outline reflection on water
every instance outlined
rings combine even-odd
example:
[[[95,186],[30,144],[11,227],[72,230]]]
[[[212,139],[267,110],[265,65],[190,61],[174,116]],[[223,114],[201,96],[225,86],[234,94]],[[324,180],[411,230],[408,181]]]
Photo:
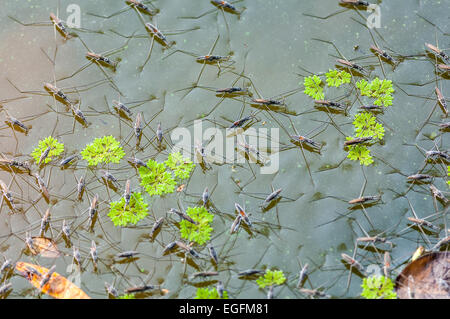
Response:
[[[365,26],[366,11],[339,6],[335,0],[311,1],[238,1],[233,5],[243,13],[222,12],[206,0],[189,6],[185,0],[152,2],[160,12],[153,16],[134,10],[121,1],[31,1],[25,2],[4,1],[0,25],[1,101],[19,97],[25,98],[2,103],[0,134],[1,151],[6,157],[27,160],[40,139],[52,135],[65,144],[65,157],[79,152],[96,137],[111,135],[120,140],[128,157],[165,160],[173,144],[169,135],[175,127],[193,128],[194,120],[201,118],[204,127],[224,128],[255,111],[257,119],[250,126],[254,128],[280,128],[280,170],[274,174],[259,174],[260,166],[251,163],[214,165],[204,170],[198,165],[183,191],[160,198],[149,198],[149,216],[134,227],[115,228],[107,216],[110,201],[118,200],[124,191],[106,188],[99,172],[80,159],[65,169],[58,167],[56,161],[38,170],[50,189],[51,200],[47,203],[40,193],[34,177],[3,166],[0,179],[6,182],[17,201],[18,210],[13,212],[3,199],[1,208],[0,249],[5,258],[37,263],[49,268],[55,263],[59,274],[72,277],[72,246],[79,247],[82,258],[81,288],[93,298],[106,298],[105,282],[112,283],[122,294],[125,289],[142,283],[159,284],[169,291],[168,298],[192,298],[198,286],[214,287],[220,279],[232,298],[265,298],[266,292],[258,288],[256,282],[238,277],[237,272],[247,269],[283,269],[287,283],[275,289],[275,298],[304,298],[296,287],[300,268],[308,262],[310,271],[304,287],[310,289],[320,288],[335,297],[354,297],[360,294],[363,274],[353,271],[347,290],[349,269],[340,257],[342,253],[354,256],[356,238],[379,235],[393,242],[393,248],[359,244],[355,257],[365,267],[372,265],[382,267],[384,249],[391,252],[393,278],[419,245],[430,248],[447,233],[442,203],[433,200],[427,184],[408,184],[405,177],[422,171],[435,177],[432,183],[445,192],[446,163],[432,161],[424,167],[425,152],[436,145],[442,150],[448,149],[445,133],[439,126],[444,120],[435,100],[435,85],[448,95],[447,77],[435,69],[435,56],[426,53],[424,43],[436,43],[440,49],[448,47],[448,1],[380,2],[381,28],[370,31]],[[352,105],[347,114],[316,107],[311,99],[302,93],[303,77],[336,68],[336,58],[345,58],[360,64],[371,71],[369,79],[377,77],[394,80],[394,104],[377,116],[386,129],[384,143],[370,147],[376,163],[365,168],[348,159],[342,143],[353,133],[352,119],[361,103],[356,97],[353,83],[345,88],[325,91],[327,98]],[[179,239],[178,220],[169,214],[162,229],[152,241],[148,235],[154,222],[173,207],[188,208],[199,204],[205,186],[210,190],[210,211],[214,213],[212,242],[219,256],[217,267],[209,258],[207,247],[196,247],[202,258],[186,258],[180,250],[161,256],[167,243]],[[25,248],[25,231],[38,235],[41,217],[51,205],[51,221],[46,236],[54,239],[65,255],[55,260],[31,256]],[[58,13],[62,20],[67,19],[66,7],[75,3],[81,8],[81,30],[72,30],[78,36],[66,39],[50,25],[49,13]],[[89,122],[87,127],[76,121],[68,108],[44,91],[44,82],[54,83],[66,93],[70,101],[76,101]],[[233,86],[247,87],[254,97],[283,100],[285,105],[267,107],[251,103],[246,94],[222,97],[214,90]],[[129,178],[135,192],[140,189],[137,171],[124,160],[107,166],[123,186]],[[231,236],[228,231],[235,218],[234,203],[238,203],[251,213],[254,228],[243,227]],[[13,284],[12,297],[35,297],[39,294],[18,274],[3,280]],[[413,217],[405,192],[418,217],[428,219],[440,228],[438,232],[424,232],[411,226],[406,217]],[[100,199],[98,220],[92,233],[87,228],[89,201],[96,193]],[[290,135],[312,136],[323,147],[319,152],[291,143]],[[396,67],[379,60],[369,48],[374,42],[401,61]],[[136,149],[133,127],[134,116],[142,111],[144,122],[142,149]],[[382,199],[374,205],[350,207],[348,201],[360,196],[382,194]],[[97,64],[86,58],[86,51],[104,54],[117,63],[117,68]],[[32,127],[27,134],[10,128],[4,121],[8,114]],[[166,37],[169,45],[151,38],[144,27],[144,22],[152,22]],[[274,190],[282,187],[282,199],[267,209],[260,209],[264,199]],[[228,61],[204,64],[196,61],[196,57],[205,55],[230,56]],[[113,255],[127,249],[141,252],[135,260],[118,261]],[[76,200],[76,182],[82,175],[86,178],[86,194],[81,202]],[[133,114],[130,118],[118,115],[113,106],[113,99],[126,104]],[[89,256],[91,240],[95,240],[99,254],[98,266],[95,270]],[[63,220],[70,222],[73,233],[69,242],[60,235]],[[219,271],[219,277],[190,279],[192,274],[201,271]],[[165,149],[158,148],[155,138],[158,123],[162,124]],[[343,12],[323,20],[310,15],[323,17],[346,8]],[[22,26],[9,17],[36,25]],[[159,298],[161,294],[151,293],[137,296]]]

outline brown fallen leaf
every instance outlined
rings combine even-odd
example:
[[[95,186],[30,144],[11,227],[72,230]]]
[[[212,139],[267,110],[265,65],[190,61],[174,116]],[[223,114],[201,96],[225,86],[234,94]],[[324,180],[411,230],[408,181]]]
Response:
[[[52,258],[56,258],[60,256],[61,256],[61,254],[58,249],[56,245],[51,239],[43,237],[33,237],[33,249],[30,249],[31,253],[34,255],[40,254],[43,257]]]
[[[433,252],[422,256],[407,265],[396,279],[396,291],[399,299],[450,299],[450,252],[446,251],[444,252]]]
[[[78,287],[64,277],[55,272],[51,276],[49,281],[42,288],[40,287],[42,278],[48,273],[49,269],[34,264],[23,262],[17,262],[15,268],[18,272],[22,274],[32,285],[41,291],[55,298],[60,299],[91,299],[88,295]]]

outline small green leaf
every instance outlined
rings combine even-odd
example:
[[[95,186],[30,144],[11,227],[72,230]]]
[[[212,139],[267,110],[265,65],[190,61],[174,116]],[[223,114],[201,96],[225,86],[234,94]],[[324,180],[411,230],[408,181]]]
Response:
[[[186,214],[193,219],[197,223],[196,225],[188,221],[184,220],[180,221],[180,229],[181,237],[197,243],[201,245],[205,243],[210,240],[210,235],[213,229],[211,226],[214,216],[210,213],[207,210],[204,206],[192,208],[190,207],[186,210]]]
[[[228,299],[228,295],[227,291],[224,290],[223,293],[223,298],[220,298],[218,293],[216,289],[200,288],[198,288],[196,292],[196,297],[195,295],[194,299]]]
[[[361,95],[366,96],[371,96],[371,92],[369,84],[366,80],[362,79],[356,83],[356,87],[360,89]]]
[[[159,163],[151,159],[147,163],[147,167],[139,166],[139,172],[141,180],[141,184],[145,189],[150,196],[156,195],[160,195],[174,192],[176,186],[176,182],[173,178],[171,173],[166,171],[166,167],[164,163]]]
[[[362,145],[351,145],[353,146],[349,146],[349,152],[347,157],[351,160],[359,160],[361,165],[363,165],[367,166],[373,163],[374,162],[372,158],[372,156],[370,156],[370,151],[366,146]]]
[[[113,222],[115,226],[127,226],[128,224],[132,224],[136,225],[138,221],[142,220],[144,218],[148,215],[148,204],[145,203],[142,197],[141,193],[131,193],[130,204],[125,207],[125,199],[123,196],[120,201],[110,202],[110,210],[108,215]]]
[[[188,178],[192,170],[194,169],[195,165],[191,160],[187,158],[183,158],[181,153],[180,152],[176,152],[174,153],[170,153],[165,163],[174,173],[175,176],[181,180],[186,179]]]
[[[326,81],[328,86],[331,86],[338,87],[345,83],[350,83],[351,79],[351,74],[345,71],[331,70],[331,68],[327,74],[326,72]]]
[[[119,299],[136,299],[134,294],[126,294],[122,295],[117,297]]]
[[[390,278],[387,278],[383,276],[371,276],[363,279],[362,287],[363,289],[361,296],[367,299],[395,299],[398,297],[394,291],[394,285]]]
[[[322,81],[317,75],[312,75],[314,76],[305,77],[304,80],[304,92],[307,96],[308,95],[316,100],[320,100],[324,99],[324,97],[323,88],[321,87]]]
[[[375,139],[381,140],[383,137],[385,132],[384,128],[381,123],[376,122],[376,117],[369,112],[363,112],[356,115],[353,123],[355,128],[355,133],[357,137],[366,137],[371,136]]]
[[[370,83],[363,79],[356,83],[356,85],[360,90],[361,95],[376,98],[374,104],[379,106],[383,105],[386,107],[392,105],[393,98],[392,95],[395,91],[393,88],[392,81],[390,80],[381,80],[377,77]]]
[[[101,138],[96,138],[92,143],[87,145],[81,153],[83,157],[88,163],[90,166],[94,166],[100,163],[119,163],[125,154],[119,142],[112,136],[105,136]]]
[[[448,175],[450,178],[450,166],[447,166]],[[450,188],[450,180],[448,181],[447,182],[447,183]]]
[[[264,288],[267,286],[280,285],[284,283],[286,279],[284,275],[283,271],[279,270],[278,271],[266,269],[266,271],[264,275],[260,277],[256,281],[260,288]]]
[[[42,140],[40,140],[37,148],[35,148],[31,155],[35,160],[37,165],[38,164],[42,153],[46,151],[48,147],[52,147],[51,148],[47,156],[43,162],[43,163],[47,164],[48,163],[54,158],[58,157],[64,150],[64,144],[57,142],[59,141],[51,136],[50,136]]]

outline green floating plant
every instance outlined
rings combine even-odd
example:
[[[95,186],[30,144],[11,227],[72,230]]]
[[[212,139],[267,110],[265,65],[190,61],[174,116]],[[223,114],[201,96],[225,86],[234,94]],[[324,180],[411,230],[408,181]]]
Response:
[[[372,81],[370,83],[363,79],[356,83],[356,86],[360,89],[361,95],[371,97],[377,98],[374,104],[379,106],[383,105],[386,107],[392,105],[393,98],[392,95],[395,91],[393,88],[392,81],[390,80],[381,80],[377,77]]]
[[[121,295],[116,298],[118,299],[136,299],[135,295],[133,294],[123,294],[125,295]]]
[[[198,288],[196,292],[196,296],[193,298],[195,299],[228,299],[228,295],[227,291],[224,290],[223,293],[223,297],[221,298],[220,297],[216,289],[200,288]]]
[[[286,279],[284,275],[283,271],[279,270],[278,271],[274,271],[267,269],[266,268],[266,273],[262,276],[257,279],[257,281],[256,281],[260,288],[264,288],[267,286],[280,285],[284,283]]]
[[[328,86],[337,87],[338,87],[345,83],[350,83],[351,79],[351,74],[345,71],[333,70],[329,69],[329,71],[326,75],[326,81]]]
[[[353,124],[355,128],[355,133],[357,137],[367,137],[371,136],[375,139],[381,140],[384,136],[385,130],[381,123],[377,123],[375,115],[374,117],[370,112],[363,112],[356,115]]]
[[[190,207],[186,210],[186,214],[192,218],[197,224],[194,224],[188,221],[184,220],[180,221],[180,227],[181,237],[197,243],[201,245],[205,244],[206,242],[210,240],[210,235],[213,229],[211,225],[214,215],[208,212],[204,206],[192,208]]]
[[[375,115],[374,117],[370,112],[363,112],[356,115],[353,123],[356,137],[362,138],[367,137],[372,137],[374,141],[383,139],[385,130],[381,123],[377,123]],[[375,162],[370,154],[370,150],[364,145],[352,145],[348,147],[349,151],[347,158],[351,160],[359,160],[360,164],[367,166]],[[348,137],[345,139],[350,140],[355,139],[355,137]]]
[[[174,192],[176,186],[176,182],[170,172],[166,171],[166,165],[163,163],[159,163],[151,159],[147,163],[147,167],[139,166],[139,172],[141,180],[141,184],[145,189],[150,196],[156,195],[160,195]]]
[[[323,100],[324,98],[323,88],[321,87],[322,81],[319,76],[315,75],[311,75],[313,76],[305,77],[304,80],[304,85],[305,89],[304,90],[304,94],[308,95],[316,100]]]
[[[173,172],[176,177],[182,180],[188,178],[191,172],[195,167],[195,164],[188,158],[183,158],[181,153],[180,152],[176,152],[174,153],[170,153],[167,160],[165,161],[165,165],[167,165]]]
[[[448,176],[449,178],[450,176],[450,166],[447,166]],[[448,181],[447,182],[447,183],[450,188],[450,180]]]
[[[394,289],[394,285],[390,278],[382,276],[371,276],[363,279],[362,287],[363,289],[361,296],[367,299],[396,299],[397,295]]]
[[[35,159],[36,163],[37,164],[38,164],[41,157],[42,153],[46,151],[48,147],[52,147],[51,148],[47,156],[43,162],[44,164],[48,163],[54,158],[60,155],[64,150],[64,144],[60,143],[56,139],[51,136],[39,141],[38,147],[34,149],[34,150],[31,154],[31,156]]]
[[[373,163],[374,162],[372,156],[370,155],[370,151],[366,146],[362,145],[351,145],[353,146],[349,146],[349,152],[347,156],[350,160],[359,160],[360,164],[363,165],[367,166]]]
[[[148,204],[144,202],[141,193],[131,193],[130,203],[125,207],[125,199],[123,196],[120,201],[110,202],[110,210],[108,215],[114,224],[114,226],[127,226],[128,224],[132,224],[136,225],[138,221],[142,220],[144,218],[148,215]]]
[[[101,138],[97,138],[90,144],[86,145],[85,149],[81,153],[83,157],[88,163],[90,166],[94,166],[100,163],[119,163],[121,159],[125,156],[125,153],[117,140],[112,136],[105,136]]]

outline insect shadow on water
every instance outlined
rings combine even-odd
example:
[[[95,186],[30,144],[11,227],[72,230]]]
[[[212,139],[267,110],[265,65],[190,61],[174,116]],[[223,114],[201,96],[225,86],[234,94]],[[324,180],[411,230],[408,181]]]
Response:
[[[361,167],[362,173],[364,178],[364,182],[361,188],[360,194],[359,194],[358,198],[348,201],[332,195],[328,195],[320,198],[320,199],[331,198],[337,199],[341,201],[349,203],[351,206],[347,209],[350,211],[346,214],[343,214],[336,212],[339,216],[335,218],[330,221],[317,225],[316,228],[332,223],[344,217],[348,218],[348,215],[352,214],[356,210],[362,209],[364,215],[369,223],[374,230],[375,228],[374,224],[372,221],[366,210],[365,209],[378,204],[381,199],[382,194],[381,190],[379,195],[367,196],[363,196],[367,185],[367,178],[363,167]],[[316,198],[311,201],[317,200]]]
[[[91,49],[88,46],[84,40],[80,36],[79,39],[80,41],[87,50],[86,57],[89,61],[71,74],[58,79],[58,81],[61,81],[72,78],[95,63],[103,74],[106,80],[110,83],[111,87],[122,95],[123,94],[115,83],[111,76],[106,73],[106,69],[112,69],[113,72],[116,72],[117,67],[121,60],[121,58],[118,58],[114,61],[108,56],[116,54],[126,49],[128,45],[129,39],[121,47],[113,49],[100,53],[96,53]]]
[[[296,146],[300,146],[301,153],[305,163],[312,185],[315,186],[314,180],[311,171],[310,166],[306,158],[305,151],[306,151],[320,155],[323,144],[317,142],[312,140],[317,136],[323,132],[327,129],[328,124],[324,125],[323,124],[317,127],[308,133],[307,134],[309,137],[304,136],[299,134],[296,129],[293,122],[292,122],[291,118],[288,118],[290,125],[293,129],[296,135],[289,134],[291,133],[279,122],[280,127],[284,130],[289,137],[291,143],[295,145],[294,147],[289,146],[281,150],[282,151],[288,150],[293,148]],[[313,135],[310,134],[320,129],[322,129],[317,133]]]
[[[132,125],[127,122],[132,120],[133,115],[130,111],[134,108],[157,99],[155,96],[150,96],[149,100],[131,102],[125,103],[114,101],[116,110],[119,116],[129,120],[124,123],[133,130],[127,135],[123,139],[123,144],[133,147],[129,144],[134,135],[136,141],[135,145],[136,151],[143,151],[145,147],[139,147],[143,137],[148,145],[147,146],[151,144],[152,139],[148,137],[145,131],[159,114],[164,111],[164,106],[154,113],[148,121],[144,117],[143,112],[138,112],[135,117],[134,124]],[[129,111],[128,113],[122,110],[124,109],[121,107],[130,104],[136,104],[130,107],[126,106]],[[119,131],[121,137],[121,127],[122,129],[120,118],[119,119]],[[106,102],[106,96],[105,99]]]
[[[428,236],[434,235],[439,232],[440,228],[436,226],[431,222],[426,219],[436,216],[440,218],[442,214],[444,225],[444,229],[447,233],[446,227],[447,221],[446,210],[443,212],[438,212],[438,211],[434,214],[421,218],[419,218],[416,212],[409,199],[406,195],[396,193],[400,196],[406,199],[407,201],[413,217],[407,217],[411,224],[404,229],[403,229],[398,232],[398,236],[400,236],[410,229],[414,230],[419,232],[423,241],[428,245],[429,248],[433,246]]]
[[[26,27],[31,26],[52,26],[54,29],[55,39],[56,41],[56,34],[58,33],[64,38],[64,42],[79,35],[70,30],[74,30],[84,32],[103,34],[103,30],[90,30],[85,28],[69,27],[66,22],[62,21],[59,17],[59,8],[56,15],[54,13],[50,13],[50,22],[39,22],[25,23],[12,16],[7,16],[12,20]]]
[[[196,58],[196,62],[202,64],[202,66],[197,78],[193,83],[191,87],[186,88],[174,91],[174,92],[189,90],[182,97],[180,100],[182,100],[193,90],[199,86],[200,80],[203,73],[207,65],[217,65],[218,69],[217,77],[219,77],[222,71],[222,68],[228,70],[232,69],[235,62],[231,60],[231,56],[233,55],[233,51],[229,52],[227,56],[212,55],[217,44],[220,38],[220,34],[219,33],[207,55],[201,55],[191,52],[179,49],[173,51],[162,58],[164,60],[174,54],[178,52],[192,56]],[[225,65],[221,66],[220,62],[230,62]]]
[[[156,26],[148,22],[145,22],[145,20],[141,13],[136,9],[141,21],[144,25],[144,26],[148,34],[139,35],[135,35],[136,30],[132,35],[128,36],[122,34],[117,31],[110,29],[110,31],[122,37],[130,39],[133,38],[147,38],[150,36],[151,40],[150,47],[147,57],[142,65],[137,68],[141,74],[150,59],[152,54],[154,42],[158,42],[162,47],[163,51],[169,49],[177,43],[175,41],[169,42],[165,35],[175,35],[182,34],[200,29],[201,28],[197,26],[189,29],[177,30],[170,30],[162,31]]]
[[[342,0],[344,1],[339,1],[338,5],[342,7],[343,7],[343,9],[336,11],[325,16],[319,16],[308,13],[303,13],[304,16],[306,16],[322,20],[327,20],[327,19],[348,11],[353,9],[353,10],[357,11],[362,10],[366,11],[369,5],[370,4],[365,1],[347,0]]]
[[[150,15],[151,18],[159,13],[160,11],[158,8],[153,5],[153,1],[144,1],[132,0],[128,0],[124,2],[128,5],[123,8],[107,16],[89,12],[85,14],[89,15],[106,19],[109,19],[113,17],[121,14],[131,9],[132,8],[140,11],[147,15]]]
[[[228,40],[229,44],[231,42],[229,25],[225,13],[228,13],[239,16],[238,17],[239,20],[241,15],[245,10],[246,8],[244,7],[239,10],[234,6],[235,4],[243,1],[244,0],[239,0],[231,2],[226,1],[214,0],[210,0],[211,4],[215,6],[216,8],[207,11],[197,16],[182,16],[177,18],[182,19],[199,19],[203,17],[212,13],[220,11],[222,14],[225,24],[227,30]]]
[[[278,224],[280,225],[278,204],[280,203],[291,202],[295,201],[302,197],[305,193],[300,193],[295,199],[287,197],[280,194],[283,190],[282,188],[276,189],[271,185],[272,192],[268,194],[264,193],[258,193],[246,192],[242,191],[239,193],[256,199],[263,200],[262,204],[259,207],[264,214],[270,210],[275,207],[276,211],[276,216]],[[257,195],[263,195],[262,197]]]
[[[248,89],[252,84],[250,81],[246,82],[244,76],[245,68],[245,64],[248,52],[247,50],[244,59],[244,66],[242,72],[239,74],[237,74],[233,71],[230,72],[237,75],[237,78],[231,82],[230,86],[225,88],[216,88],[207,86],[195,85],[195,88],[205,89],[216,93],[216,97],[221,99],[206,113],[201,114],[198,118],[206,118],[211,114],[227,99],[238,101],[245,103],[245,96],[252,97],[253,93]],[[235,86],[241,78],[243,83],[240,87]],[[187,88],[179,90],[180,91],[182,90],[193,89],[193,86]]]

